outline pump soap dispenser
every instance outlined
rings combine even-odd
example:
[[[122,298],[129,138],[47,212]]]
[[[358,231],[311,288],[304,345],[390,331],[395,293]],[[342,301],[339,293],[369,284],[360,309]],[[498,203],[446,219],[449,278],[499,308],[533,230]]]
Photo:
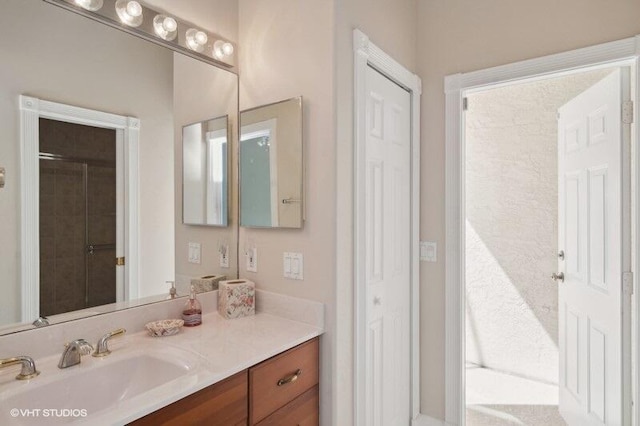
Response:
[[[196,295],[194,286],[192,284],[189,298],[185,304],[182,315],[184,322],[184,326],[189,327],[197,326],[202,324],[202,310],[200,302],[196,299]]]

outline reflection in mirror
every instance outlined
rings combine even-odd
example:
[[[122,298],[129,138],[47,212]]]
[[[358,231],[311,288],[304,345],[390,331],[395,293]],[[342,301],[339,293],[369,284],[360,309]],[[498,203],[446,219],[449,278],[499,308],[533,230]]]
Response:
[[[233,227],[197,229],[201,232],[191,233],[182,223],[182,127],[188,124],[227,115],[229,127],[237,124],[237,75],[109,27],[40,0],[5,0],[0,18],[0,48],[5,66],[0,67],[0,123],[5,141],[0,146],[0,166],[6,169],[6,186],[0,190],[0,272],[2,276],[0,305],[0,335],[29,328],[38,315],[50,315],[50,324],[166,299],[170,295],[168,281],[176,281],[179,296],[187,295],[190,281],[208,275],[237,277],[237,238]],[[88,119],[83,121],[39,114],[45,104],[61,105],[125,119],[122,129],[135,123],[136,145],[127,145],[129,133]],[[21,145],[20,95],[36,100],[27,108],[33,130],[32,170],[25,170],[20,161],[27,148]],[[21,230],[26,209],[32,207],[34,226],[28,229],[33,254],[26,260],[20,250],[27,242]],[[200,244],[199,264],[188,263],[189,242]],[[229,185],[228,215],[237,214],[235,186]],[[121,226],[118,217],[136,209],[140,214],[131,220],[135,226]],[[231,131],[226,153],[233,162],[237,141]],[[30,176],[34,191],[28,192],[24,176]],[[127,193],[136,187],[138,196],[129,200]],[[131,170],[138,175],[126,187]]]
[[[201,225],[226,226],[228,222],[228,116],[195,123],[183,127],[183,223],[189,225]]]
[[[241,112],[240,161],[240,225],[247,227],[285,228],[301,228],[303,219],[303,159],[302,128],[302,98],[298,97],[285,101],[259,107]]]

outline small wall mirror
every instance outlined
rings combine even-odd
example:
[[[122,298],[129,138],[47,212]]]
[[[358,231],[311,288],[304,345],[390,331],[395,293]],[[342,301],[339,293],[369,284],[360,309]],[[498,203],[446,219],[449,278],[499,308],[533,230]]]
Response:
[[[183,127],[182,139],[183,143],[183,224],[191,225],[228,226],[228,209],[229,192],[228,188],[229,160],[229,137],[228,116],[194,123]]]
[[[302,97],[292,99],[247,110],[241,112],[240,153],[240,225],[246,227],[279,228],[301,228],[303,220],[303,157],[302,124]]]

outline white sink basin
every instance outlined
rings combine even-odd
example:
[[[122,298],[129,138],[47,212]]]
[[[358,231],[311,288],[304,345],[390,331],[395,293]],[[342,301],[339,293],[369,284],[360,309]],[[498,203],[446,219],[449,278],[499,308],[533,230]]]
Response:
[[[84,419],[89,420],[91,415],[117,407],[121,403],[151,391],[188,375],[198,363],[197,355],[171,347],[151,352],[136,351],[131,353],[119,354],[114,353],[108,357],[96,359],[89,356],[84,356],[81,365],[62,370],[51,371],[50,361],[46,363],[49,371],[38,365],[41,375],[23,385],[18,383],[14,391],[0,393],[0,425],[37,425],[64,424]],[[79,410],[86,410],[84,416]],[[72,412],[61,410],[77,410]]]

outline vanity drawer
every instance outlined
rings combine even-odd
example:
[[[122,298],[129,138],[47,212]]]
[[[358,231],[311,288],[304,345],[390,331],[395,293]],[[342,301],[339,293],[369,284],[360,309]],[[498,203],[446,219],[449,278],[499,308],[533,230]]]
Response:
[[[319,423],[319,386],[316,385],[277,411],[258,423],[256,426],[317,426]]]
[[[319,339],[316,338],[249,369],[249,412],[250,424],[254,425],[298,397],[318,384],[319,368]],[[296,376],[297,370],[301,371]]]

